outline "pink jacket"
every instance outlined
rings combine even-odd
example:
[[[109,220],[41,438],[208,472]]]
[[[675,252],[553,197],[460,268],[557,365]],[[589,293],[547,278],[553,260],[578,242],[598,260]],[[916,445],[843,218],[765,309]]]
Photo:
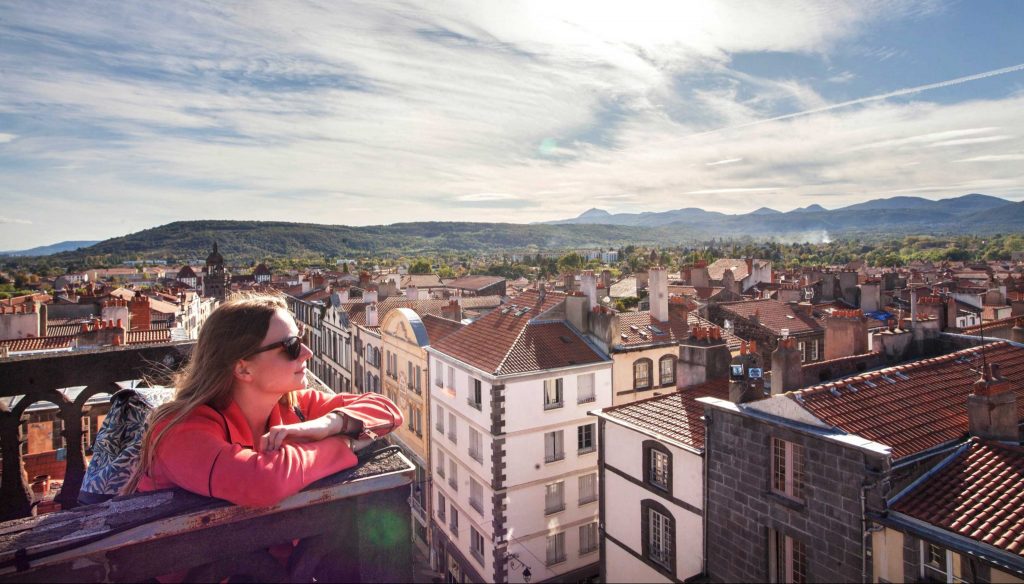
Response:
[[[161,438],[151,470],[140,480],[138,491],[149,491],[172,487],[180,487],[198,494],[219,498],[243,506],[271,506],[298,492],[310,483],[355,465],[358,461],[345,437],[336,436],[310,443],[285,443],[279,450],[268,453],[255,450],[259,436],[254,437],[239,407],[233,401],[222,413],[207,404],[198,408]],[[376,437],[387,433],[404,422],[402,414],[392,401],[376,393],[331,395],[315,390],[298,391],[298,404],[305,419],[314,419],[338,409],[364,423],[364,436]],[[286,406],[278,405],[271,413],[269,425],[300,423],[298,415]]]

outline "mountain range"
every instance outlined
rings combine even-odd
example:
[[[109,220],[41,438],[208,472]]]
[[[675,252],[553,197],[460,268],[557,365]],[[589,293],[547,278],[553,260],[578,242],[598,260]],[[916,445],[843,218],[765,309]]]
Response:
[[[830,210],[816,204],[784,213],[765,207],[744,215],[730,215],[691,207],[672,211],[613,214],[595,207],[572,219],[534,224],[447,222],[422,222],[360,227],[296,223],[245,221],[180,221],[85,246],[92,242],[70,242],[7,254],[46,255],[58,246],[75,251],[60,251],[48,257],[57,261],[80,262],[87,258],[128,259],[184,259],[205,257],[215,240],[229,261],[258,261],[265,258],[360,257],[383,255],[419,255],[450,252],[467,253],[557,250],[624,246],[629,244],[662,246],[693,244],[713,238],[748,237],[786,241],[820,241],[824,238],[877,236],[983,234],[1024,232],[1024,204],[978,193],[937,201],[915,197],[878,199]]]

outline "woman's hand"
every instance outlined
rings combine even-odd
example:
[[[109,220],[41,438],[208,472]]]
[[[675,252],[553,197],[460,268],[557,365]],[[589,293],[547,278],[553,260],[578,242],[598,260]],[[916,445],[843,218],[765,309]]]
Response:
[[[319,418],[298,423],[273,426],[269,431],[260,438],[260,451],[271,452],[279,449],[286,440],[294,442],[315,442],[340,433],[342,422],[340,414],[333,412]]]

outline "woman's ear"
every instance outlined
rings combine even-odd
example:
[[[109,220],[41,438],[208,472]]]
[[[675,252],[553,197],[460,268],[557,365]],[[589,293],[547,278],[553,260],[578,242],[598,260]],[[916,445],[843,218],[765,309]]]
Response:
[[[252,380],[252,374],[250,370],[248,362],[244,359],[240,359],[235,364],[233,371],[234,377],[239,380],[248,382]]]

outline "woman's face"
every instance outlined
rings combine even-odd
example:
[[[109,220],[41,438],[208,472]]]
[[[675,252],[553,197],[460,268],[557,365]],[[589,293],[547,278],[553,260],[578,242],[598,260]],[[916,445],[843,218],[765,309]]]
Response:
[[[299,357],[294,360],[282,346],[255,355],[245,360],[252,375],[252,384],[262,392],[272,393],[279,396],[291,391],[306,388],[306,371],[305,362],[312,357],[312,351],[302,343]],[[265,347],[285,340],[298,334],[298,328],[293,318],[286,310],[278,309],[270,321],[268,329],[260,347]]]

